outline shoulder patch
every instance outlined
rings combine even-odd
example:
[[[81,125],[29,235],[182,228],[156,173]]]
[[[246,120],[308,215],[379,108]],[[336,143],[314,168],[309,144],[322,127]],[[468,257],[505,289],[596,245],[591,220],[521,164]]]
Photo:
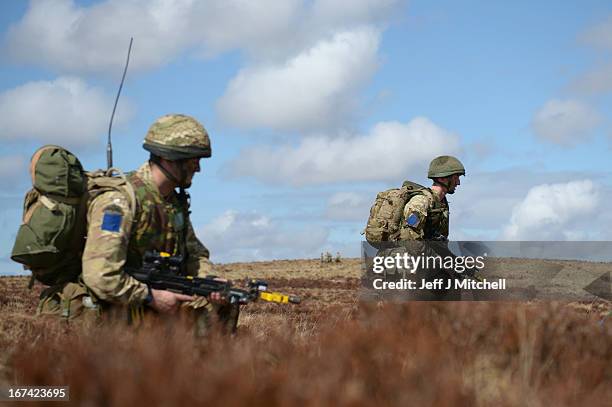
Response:
[[[418,226],[420,222],[420,217],[418,213],[414,212],[411,212],[406,219],[406,225],[413,228]]]
[[[123,216],[123,214],[112,211],[105,211],[103,217],[101,226],[101,230],[112,232],[119,232]]]

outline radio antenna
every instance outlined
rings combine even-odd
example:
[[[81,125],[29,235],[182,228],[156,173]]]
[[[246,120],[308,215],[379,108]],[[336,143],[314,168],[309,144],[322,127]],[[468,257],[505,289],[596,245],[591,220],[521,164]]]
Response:
[[[128,50],[126,62],[123,73],[120,85],[117,94],[113,108],[111,116],[108,130],[107,151],[107,169],[113,168],[113,165],[111,135],[113,120],[118,102],[125,78],[129,63],[133,39],[131,36]]]

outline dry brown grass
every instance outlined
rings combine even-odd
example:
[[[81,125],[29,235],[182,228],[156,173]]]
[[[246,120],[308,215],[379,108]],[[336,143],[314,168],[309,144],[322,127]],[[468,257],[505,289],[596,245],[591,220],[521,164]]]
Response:
[[[230,338],[214,335],[204,340],[195,338],[186,323],[178,322],[134,330],[120,325],[84,332],[77,327],[42,321],[30,317],[36,299],[25,289],[26,279],[0,279],[0,347],[4,350],[0,380],[25,385],[70,385],[71,401],[79,405],[128,405],[138,403],[157,405],[208,404],[227,405],[425,405],[448,406],[488,405],[517,406],[574,405],[589,406],[606,405],[612,397],[612,364],[611,321],[601,322],[601,315],[610,311],[607,303],[581,304],[440,303],[360,304],[356,302],[356,287],[353,278],[336,275],[337,270],[321,268],[319,275],[328,273],[338,284],[315,284],[320,277],[281,275],[275,288],[310,293],[303,304],[295,307],[270,304],[252,304],[243,309],[238,336]],[[258,276],[257,263],[253,263],[250,276]]]

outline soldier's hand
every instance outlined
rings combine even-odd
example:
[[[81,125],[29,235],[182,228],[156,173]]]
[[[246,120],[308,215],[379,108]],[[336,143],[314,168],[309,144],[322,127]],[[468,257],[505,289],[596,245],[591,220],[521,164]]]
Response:
[[[227,304],[228,300],[223,297],[222,297],[221,293],[217,292],[214,292],[209,295],[208,299],[211,303],[222,304]]]
[[[222,296],[220,292],[213,292],[208,296],[208,300],[212,303],[219,304],[223,305],[228,303],[227,299],[223,297]],[[215,281],[224,282],[224,283],[228,281],[227,279],[219,278],[220,277],[215,277],[214,279]]]
[[[160,313],[172,313],[176,312],[179,308],[182,302],[195,300],[195,297],[187,295],[175,293],[170,291],[152,289],[151,292],[153,299],[149,305],[151,307]]]

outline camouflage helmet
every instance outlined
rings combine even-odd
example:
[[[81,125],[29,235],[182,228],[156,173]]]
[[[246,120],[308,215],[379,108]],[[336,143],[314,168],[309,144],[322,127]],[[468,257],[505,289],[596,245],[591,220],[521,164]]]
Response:
[[[211,156],[211,145],[208,133],[204,127],[196,120],[189,116],[178,114],[170,114],[158,118],[150,127],[145,137],[143,144],[143,148],[151,153],[168,160],[177,160],[193,158],[203,158]]]
[[[446,177],[455,174],[465,175],[465,169],[463,165],[456,157],[450,156],[438,156],[431,161],[428,172],[428,177],[429,179]]]

